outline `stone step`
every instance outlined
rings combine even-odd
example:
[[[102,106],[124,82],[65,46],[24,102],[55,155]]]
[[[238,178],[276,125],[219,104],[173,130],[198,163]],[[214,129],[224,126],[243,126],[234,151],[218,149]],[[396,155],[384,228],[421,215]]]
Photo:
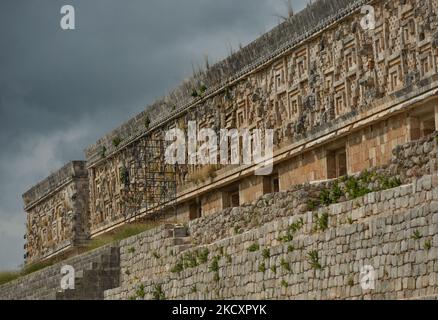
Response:
[[[174,248],[174,253],[175,255],[187,250],[193,247],[193,245],[191,244],[184,244],[182,245],[176,245]]]
[[[174,238],[173,240],[173,244],[176,245],[182,245],[191,244],[192,242],[192,241],[191,237],[177,237],[179,238]]]
[[[183,226],[177,226],[174,228],[174,232],[173,236],[176,238],[187,237],[188,235],[187,228]]]

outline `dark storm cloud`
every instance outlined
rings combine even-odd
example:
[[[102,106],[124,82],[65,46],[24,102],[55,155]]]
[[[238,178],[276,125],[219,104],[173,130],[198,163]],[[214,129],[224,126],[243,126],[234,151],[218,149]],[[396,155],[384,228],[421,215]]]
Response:
[[[166,93],[192,72],[192,64],[201,64],[205,54],[209,55],[211,62],[226,57],[228,44],[236,48],[240,43],[245,44],[271,28],[278,22],[274,14],[286,11],[282,0],[74,0],[67,1],[47,0],[1,0],[0,5],[0,233],[0,269],[16,267],[22,260],[25,226],[25,216],[22,209],[21,194],[29,187],[71,159],[82,159],[84,148],[121,123],[142,110],[157,98]],[[64,31],[58,26],[61,18],[60,9],[63,4],[72,4],[76,11],[76,31]],[[304,1],[298,0],[293,2],[298,10]]]

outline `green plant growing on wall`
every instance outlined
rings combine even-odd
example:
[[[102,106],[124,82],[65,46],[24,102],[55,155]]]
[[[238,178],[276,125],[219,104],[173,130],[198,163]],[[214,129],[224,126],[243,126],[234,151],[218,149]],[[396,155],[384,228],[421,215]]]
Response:
[[[214,276],[213,279],[216,283],[217,282],[220,280],[219,273],[219,264],[220,258],[219,256],[215,256],[212,261],[209,267],[209,270],[212,272],[214,272]]]
[[[166,300],[165,293],[162,287],[162,284],[157,284],[153,286],[155,287],[154,288],[152,294],[153,300]]]
[[[219,256],[215,256],[212,260],[212,261],[209,267],[209,270],[213,272],[218,272],[219,270],[219,262],[220,258]]]
[[[289,285],[288,282],[283,279],[284,280],[282,280],[280,285],[282,286],[280,287],[287,288],[288,288]]]
[[[145,289],[143,284],[141,284],[138,288],[135,295],[136,295],[136,297],[143,299],[144,299],[145,295],[145,293],[144,289]]]
[[[197,293],[197,289],[196,285],[193,285],[190,291],[192,294],[195,293]]]
[[[178,261],[174,267],[172,267],[170,271],[173,273],[179,273],[183,271],[184,270],[184,266],[182,262],[180,261]]]
[[[402,184],[401,180],[397,177],[392,178],[390,177],[384,176],[380,176],[379,179],[380,189],[383,190],[394,188],[401,186]]]
[[[135,253],[135,248],[134,247],[130,247],[129,249],[128,247],[128,253],[132,253],[130,254]]]
[[[344,194],[343,190],[342,190],[337,181],[331,186],[330,190],[326,188],[321,191],[320,196],[320,201],[323,205],[327,206],[334,203],[337,203],[339,200]]]
[[[194,268],[198,266],[198,262],[196,258],[197,258],[192,252],[188,252],[183,256],[183,260],[184,268],[187,269]]]
[[[191,97],[195,98],[199,96],[198,91],[197,93],[196,89],[193,89],[191,93]]]
[[[125,187],[128,187],[130,183],[130,181],[129,172],[127,168],[123,167],[121,167],[119,172],[120,180]]]
[[[258,271],[264,273],[266,271],[266,267],[265,263],[261,263],[258,268]]]
[[[317,251],[315,250],[313,250],[308,253],[308,261],[312,268],[316,270],[321,270],[322,268],[321,264],[319,262],[319,255]]]
[[[288,231],[285,235],[281,236],[279,236],[278,241],[285,242],[285,243],[290,242],[293,240],[293,235],[289,232]]]
[[[280,262],[280,266],[281,266],[283,270],[290,272],[291,270],[290,263],[283,258],[282,258]]]
[[[347,285],[351,287],[355,286],[354,285],[354,280],[353,276],[350,276],[347,281]]]
[[[122,139],[118,136],[117,136],[113,138],[112,141],[113,146],[116,148],[119,146],[122,141]]]
[[[183,265],[185,269],[197,267],[198,265],[197,258],[193,253],[189,252],[184,255],[182,261],[183,259]]]
[[[149,115],[148,117],[147,115],[144,119],[144,123],[145,129],[149,129],[151,122]]]
[[[320,194],[320,200],[323,205],[327,206],[331,204],[332,202],[331,196],[330,195],[330,191],[327,189],[323,189]]]
[[[160,256],[157,251],[154,251],[152,254],[155,259],[159,259],[160,257]]]
[[[240,234],[240,230],[242,230],[237,226],[235,226],[234,229],[234,234],[237,234],[235,235]]]
[[[324,231],[328,228],[329,217],[328,213],[324,213],[320,216],[319,217],[317,213],[314,213],[313,218],[315,222],[314,229],[314,231],[319,231],[317,230]]]
[[[296,248],[292,245],[289,245],[287,248],[287,252],[290,253],[294,251],[295,249]]]
[[[259,250],[260,248],[259,244],[255,243],[251,245],[247,250],[250,252],[255,252]]]
[[[419,230],[418,229],[414,231],[412,237],[410,237],[414,240],[418,240],[422,238],[423,236]]]
[[[303,218],[300,218],[289,226],[289,231],[294,234],[302,228],[304,224],[304,222]]]
[[[272,265],[270,269],[275,275],[277,271],[277,266],[276,265]]]
[[[105,146],[102,146],[100,153],[100,156],[102,159],[106,157],[106,152],[107,150]]]
[[[425,241],[424,245],[424,249],[427,251],[429,251],[431,249],[432,245],[430,238],[429,240]]]
[[[337,203],[339,200],[344,194],[344,193],[337,182],[336,181],[332,187],[330,194],[332,203]]]
[[[311,211],[315,210],[318,206],[318,202],[315,200],[309,200],[307,203],[307,207],[309,211]]]
[[[207,262],[208,261],[209,251],[206,247],[199,252],[198,253],[198,260],[199,264],[203,264]]]
[[[339,202],[340,198],[347,194],[349,200],[361,197],[373,191],[377,191],[389,189],[397,187],[402,184],[401,180],[397,177],[390,177],[383,174],[379,174],[374,171],[364,171],[358,176],[344,176],[335,181],[331,187],[322,189],[320,193],[320,203],[325,206],[327,206]],[[369,190],[369,184],[376,182],[378,186],[373,188],[373,190]],[[312,211],[317,207],[316,203],[314,206],[309,201],[308,206]]]
[[[363,196],[371,192],[371,190],[363,184],[366,182],[361,182],[363,181],[354,177],[349,177],[346,182],[345,185],[346,192],[348,195],[350,200]],[[368,181],[366,177],[367,177],[365,174],[365,181]]]
[[[228,264],[231,264],[232,260],[232,258],[230,254],[226,254],[225,257]]]
[[[268,248],[264,248],[266,249],[263,249],[262,254],[263,259],[269,259],[270,257],[270,250]]]
[[[203,94],[207,91],[207,88],[205,84],[204,84],[200,86],[199,91],[202,95]]]
[[[301,218],[300,218],[289,226],[287,230],[285,235],[279,237],[278,240],[282,242],[290,242],[293,240],[295,233],[301,229],[304,225],[304,220]]]

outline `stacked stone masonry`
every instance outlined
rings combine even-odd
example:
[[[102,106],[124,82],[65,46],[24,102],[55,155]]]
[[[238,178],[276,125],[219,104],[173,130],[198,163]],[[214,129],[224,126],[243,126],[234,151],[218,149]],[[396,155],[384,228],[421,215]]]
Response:
[[[333,187],[335,180],[292,187],[287,191],[265,195],[253,203],[194,220],[185,226],[166,224],[106,247],[70,259],[0,287],[0,299],[150,299],[155,298],[178,299],[315,299],[428,299],[438,297],[438,171],[436,165],[438,150],[438,137],[433,136],[397,147],[389,166],[372,170],[376,175],[403,178],[403,185],[393,188],[369,193],[351,200],[340,198],[339,203],[310,209],[309,204],[321,197],[322,190]],[[77,272],[77,289],[63,292],[60,288],[61,270],[62,265],[72,265]],[[363,290],[360,283],[362,266],[372,266],[376,273],[375,290]],[[327,216],[326,225],[321,225],[321,218]],[[287,236],[294,225],[292,237]]]
[[[202,266],[174,274],[168,269],[188,247],[207,245],[213,253],[221,241],[230,244],[233,268],[225,266],[223,257],[219,260],[220,271],[216,290],[221,297],[303,297],[308,288],[308,297],[363,297],[357,290],[358,265],[364,261],[362,255],[376,259],[396,259],[435,272],[434,262],[429,260],[429,253],[435,251],[436,241],[424,255],[427,262],[415,262],[394,251],[395,258],[381,251],[369,253],[371,242],[383,240],[378,236],[371,239],[368,221],[379,224],[382,228],[411,227],[408,218],[416,219],[416,200],[425,196],[431,207],[435,189],[416,192],[417,179],[431,175],[435,184],[437,169],[438,90],[438,2],[431,0],[319,0],[233,55],[197,75],[86,150],[86,161],[73,161],[23,195],[27,216],[27,240],[25,262],[32,263],[53,257],[136,218],[147,219],[157,212],[146,211],[154,193],[166,194],[167,188],[144,186],[145,173],[161,170],[161,179],[176,179],[177,193],[172,206],[159,208],[168,221],[188,223],[188,229],[167,225],[121,243],[121,267],[119,288],[106,292],[106,298],[132,297],[135,284],[142,280],[149,294],[159,284],[169,298],[187,297],[187,290],[197,291],[188,296],[215,298],[214,293],[191,287],[192,280],[208,288],[209,277],[218,277]],[[180,165],[174,172],[156,165],[164,156],[163,151],[153,155],[154,161],[147,161],[144,155],[153,141],[162,141],[167,130],[176,128],[186,132],[191,121],[196,121],[195,129],[249,129],[274,130],[274,169],[272,175],[264,177],[255,176],[253,165]],[[372,206],[363,198],[363,209],[356,208],[349,202],[329,208],[343,207],[339,215],[345,218],[347,210],[366,210],[379,206],[367,219],[355,219],[352,225],[341,223],[333,226],[330,232],[311,233],[307,230],[312,224],[308,211],[308,201],[319,198],[318,188],[327,184],[318,182],[355,174],[371,168],[377,168],[398,177],[406,184],[392,201],[408,201],[409,207],[385,208],[385,198]],[[300,250],[285,254],[287,246],[274,241],[278,228],[288,224],[291,216],[303,218],[305,226],[297,244]],[[433,285],[417,285],[410,291],[398,290],[400,282],[414,277],[389,275],[391,288],[370,293],[371,297],[398,297],[406,292],[406,298],[434,294]],[[264,262],[268,272],[249,272],[254,265],[263,269],[259,255],[245,252],[251,241],[271,245],[273,257]],[[360,249],[351,267],[341,260],[336,285],[326,283],[335,261],[350,255],[346,241],[352,241],[352,250]],[[270,269],[284,255],[302,276],[280,273],[277,278]],[[375,8],[376,27],[368,30],[361,27],[362,15],[360,8],[368,3]],[[311,250],[320,251],[327,269],[312,272],[304,259]],[[425,226],[434,229],[433,212],[427,212]],[[396,223],[384,220],[389,213],[402,220]],[[420,254],[422,248],[410,247],[410,253]],[[350,289],[340,284],[346,281],[354,284]],[[392,249],[393,241],[385,238],[385,244]],[[411,245],[408,234],[400,238]],[[399,195],[410,188],[412,195]],[[333,250],[340,251],[340,258],[333,256]],[[322,237],[328,237],[324,244],[317,241]],[[231,290],[237,282],[240,292]],[[283,282],[282,290],[278,290],[278,281]],[[339,222],[338,217],[331,217],[330,221]],[[385,192],[376,192],[374,196],[379,197]],[[176,286],[183,276],[183,285]],[[384,228],[383,235],[392,234]]]
[[[119,268],[120,264],[119,257],[119,250],[118,246],[106,246],[87,253],[74,257],[13,281],[4,285],[0,286],[0,300],[54,300],[103,299],[103,294],[104,290],[113,288],[119,284]],[[62,267],[67,265],[73,267],[75,271],[75,290],[63,290],[61,287],[61,280],[64,275],[61,272]]]
[[[325,231],[315,230],[315,216],[313,212],[300,213],[286,207],[296,199],[292,194],[285,195],[282,202],[273,201],[277,194],[265,198],[266,206],[271,214],[279,216],[273,221],[233,236],[217,239],[212,243],[194,247],[182,252],[175,251],[174,245],[163,242],[158,243],[147,235],[121,242],[121,287],[105,291],[105,299],[140,299],[137,292],[141,287],[145,294],[144,299],[156,298],[157,290],[162,291],[166,299],[349,299],[371,298],[376,299],[406,299],[438,296],[438,176],[426,176],[411,183],[396,188],[369,194],[361,198],[318,209],[318,215],[329,214],[329,226]],[[209,253],[207,261],[193,268],[187,268],[179,273],[172,273],[171,268],[179,263],[182,257],[197,257],[206,248]],[[376,272],[375,290],[362,290],[360,283],[362,266],[372,266]],[[278,238],[292,225],[301,219],[304,223],[292,240],[286,243]],[[190,233],[197,233],[197,228],[202,228],[205,234],[217,234],[218,230],[202,218],[195,226],[189,226]],[[313,268],[308,255],[317,251],[319,268]],[[227,221],[228,211],[217,216],[218,226]],[[217,271],[212,270],[215,257],[219,258]],[[288,211],[290,216],[283,216],[282,210]],[[255,215],[250,218],[255,221],[259,216]],[[239,218],[234,225],[239,226]],[[251,208],[256,211],[257,205]],[[255,250],[250,249],[257,245]]]
[[[58,254],[81,244],[89,238],[89,207],[88,172],[84,161],[74,161],[69,163],[23,195],[27,217],[27,225],[25,255],[25,263],[32,263]]]

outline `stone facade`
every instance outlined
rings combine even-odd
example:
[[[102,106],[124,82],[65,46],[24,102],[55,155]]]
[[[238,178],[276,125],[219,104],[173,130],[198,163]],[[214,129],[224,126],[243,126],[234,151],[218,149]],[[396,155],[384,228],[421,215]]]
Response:
[[[196,121],[198,130],[203,128],[224,129],[274,129],[274,153],[275,171],[271,179],[278,179],[279,190],[286,190],[291,185],[326,179],[389,163],[394,146],[422,137],[435,131],[438,118],[436,92],[438,86],[437,5],[434,1],[411,0],[407,1],[370,1],[375,8],[377,24],[375,30],[364,30],[359,24],[363,17],[358,10],[367,1],[319,1],[228,59],[212,67],[110,134],[87,149],[87,163],[90,171],[91,217],[99,217],[98,228],[92,228],[92,236],[121,222],[129,209],[122,196],[123,186],[117,173],[132,161],[132,148],[145,148],[141,141],[163,138],[166,130],[177,127],[187,131],[188,121]],[[256,181],[251,168],[220,165],[210,168],[194,165],[180,165],[178,173],[178,196],[180,219],[186,220],[193,216],[212,214],[233,205],[232,195],[238,192],[238,204],[249,203],[271,189],[272,181],[262,180]],[[187,208],[191,205],[197,213],[193,215]],[[115,138],[121,142],[116,147],[113,142]],[[307,32],[296,32],[307,27]]]
[[[196,219],[185,226],[165,224],[138,235],[62,262],[4,285],[0,286],[0,299],[267,299],[438,299],[438,168],[437,164],[438,138],[437,134],[396,147],[389,165],[364,172],[354,180],[344,178],[295,186],[289,190],[265,195],[253,202]],[[368,177],[367,183],[369,190],[362,195],[354,195],[350,190],[330,205],[317,204],[325,190],[334,190],[334,186],[346,187],[361,176]],[[61,269],[62,265],[72,265],[76,271],[77,286],[74,290],[60,291]],[[374,289],[362,289],[361,282],[364,276],[361,272],[365,265],[374,269]],[[392,178],[398,181],[395,187],[389,183]]]
[[[431,0],[396,0],[376,1],[354,0],[319,0],[236,53],[195,76],[135,117],[86,149],[86,164],[88,172],[88,187],[84,181],[82,191],[89,204],[79,215],[81,235],[95,237],[129,221],[152,218],[159,210],[168,221],[183,222],[215,214],[223,210],[251,203],[265,194],[289,190],[291,186],[349,175],[374,167],[390,164],[392,151],[396,146],[430,135],[438,126],[438,3]],[[177,169],[163,165],[164,151],[146,155],[152,141],[162,141],[167,130],[177,128],[188,131],[189,121],[196,121],[196,129],[247,129],[274,130],[274,170],[271,176],[256,177],[252,165],[178,165]],[[53,241],[48,223],[38,213],[32,213],[30,225],[35,229],[29,239],[28,249],[41,257],[49,256],[70,245],[71,234]],[[363,15],[360,10],[365,3],[375,8],[376,27],[366,31],[361,25]],[[167,184],[171,180],[177,183],[175,199],[156,203],[156,194],[170,194]],[[58,198],[35,207],[33,211],[53,213],[62,196],[61,192]],[[148,186],[144,182],[152,171],[155,181],[165,181],[160,185]],[[69,231],[71,226],[64,224]]]
[[[78,300],[103,299],[103,291],[118,286],[120,270],[119,251],[118,246],[113,246],[109,245],[81,255],[67,259],[61,262],[8,283],[0,286],[0,300]],[[75,290],[63,290],[61,287],[61,280],[63,276],[61,272],[62,267],[67,265],[74,268]]]
[[[23,195],[23,199],[27,216],[26,248],[25,262],[30,263],[46,259],[72,248],[80,244],[89,238],[89,222],[88,209],[89,205],[88,200],[89,196],[88,185],[88,172],[84,161],[74,161],[69,163],[46,179],[28,191]]]

